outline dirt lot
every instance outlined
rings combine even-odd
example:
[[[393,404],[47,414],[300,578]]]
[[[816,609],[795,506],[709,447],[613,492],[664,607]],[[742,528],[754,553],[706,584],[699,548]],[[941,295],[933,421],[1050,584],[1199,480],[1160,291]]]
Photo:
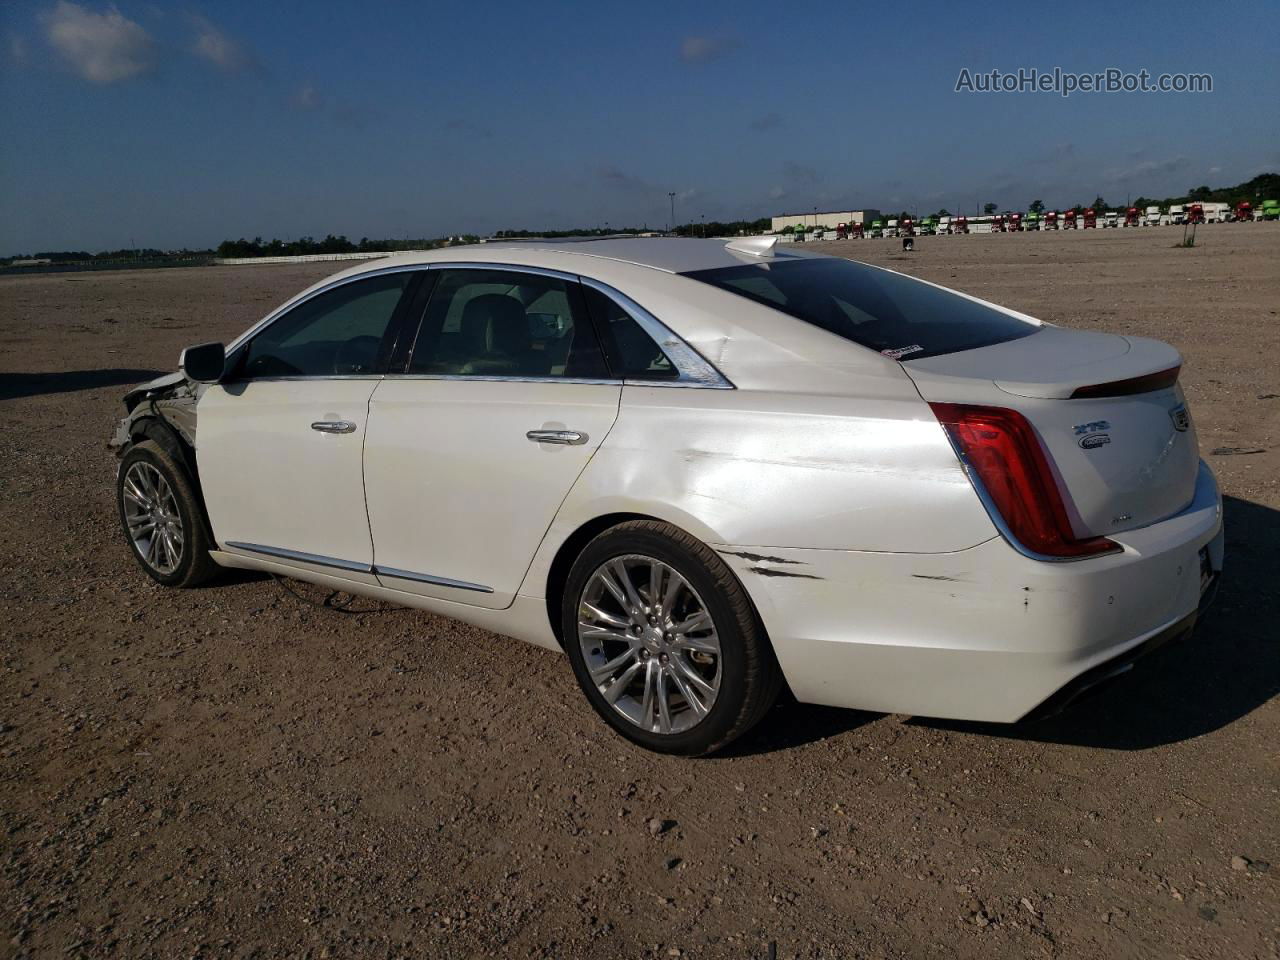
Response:
[[[0,560],[6,581],[0,688],[0,956],[255,957],[765,957],[774,942],[779,957],[1275,957],[1280,954],[1280,628],[1280,223],[1202,227],[1197,249],[1173,249],[1175,230],[924,238],[909,257],[891,240],[825,244],[824,249],[879,261],[1070,326],[1160,337],[1178,346],[1203,450],[1227,492],[1228,567],[1219,600],[1194,641],[1163,650],[1125,681],[1060,719],[1024,728],[953,724],[783,704],[729,755],[699,762],[650,756],[617,739],[591,714],[562,658],[448,621],[408,610],[346,615],[301,604],[269,579],[235,576],[196,592],[166,592],[135,569],[115,521],[108,437],[126,385],[172,369],[182,345],[231,336],[333,265],[239,267],[0,278]]]

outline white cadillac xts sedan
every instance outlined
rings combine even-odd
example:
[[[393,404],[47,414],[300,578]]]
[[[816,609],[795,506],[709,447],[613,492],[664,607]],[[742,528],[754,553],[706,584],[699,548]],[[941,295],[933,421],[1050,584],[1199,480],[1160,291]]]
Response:
[[[947,718],[1010,722],[1053,711],[1160,643],[1190,632],[1223,564],[1222,503],[1177,382],[1181,359],[1173,348],[1149,339],[1069,330],[887,269],[750,240],[623,238],[585,241],[497,243],[368,261],[305,290],[231,343],[188,347],[178,372],[130,392],[117,434],[119,518],[141,567],[162,585],[191,586],[223,566],[264,570],[456,618],[565,653],[589,702],[619,733],[655,751],[702,755],[725,745],[763,717],[784,684],[802,702]]]

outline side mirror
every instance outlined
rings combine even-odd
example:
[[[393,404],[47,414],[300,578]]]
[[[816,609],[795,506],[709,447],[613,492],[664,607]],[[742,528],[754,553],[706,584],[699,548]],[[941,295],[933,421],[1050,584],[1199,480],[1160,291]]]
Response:
[[[218,383],[223,375],[226,361],[224,345],[218,342],[195,345],[185,348],[180,355],[179,362],[180,370],[191,380],[204,383]]]

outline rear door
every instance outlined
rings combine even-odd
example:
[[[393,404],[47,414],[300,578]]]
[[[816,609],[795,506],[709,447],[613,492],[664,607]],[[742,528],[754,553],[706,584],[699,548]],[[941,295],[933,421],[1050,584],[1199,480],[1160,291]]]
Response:
[[[531,270],[449,267],[430,270],[435,285],[401,374],[387,376],[372,396],[363,462],[377,576],[387,587],[497,609],[509,606],[559,506],[617,418],[622,383],[610,375],[576,278]]]

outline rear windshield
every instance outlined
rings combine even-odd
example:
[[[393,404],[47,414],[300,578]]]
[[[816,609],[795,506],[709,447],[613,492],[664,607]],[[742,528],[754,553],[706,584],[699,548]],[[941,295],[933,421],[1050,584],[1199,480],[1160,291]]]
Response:
[[[736,293],[895,359],[910,360],[967,350],[1016,339],[1036,332],[1039,327],[913,278],[836,257],[805,258],[690,272],[684,275]]]

